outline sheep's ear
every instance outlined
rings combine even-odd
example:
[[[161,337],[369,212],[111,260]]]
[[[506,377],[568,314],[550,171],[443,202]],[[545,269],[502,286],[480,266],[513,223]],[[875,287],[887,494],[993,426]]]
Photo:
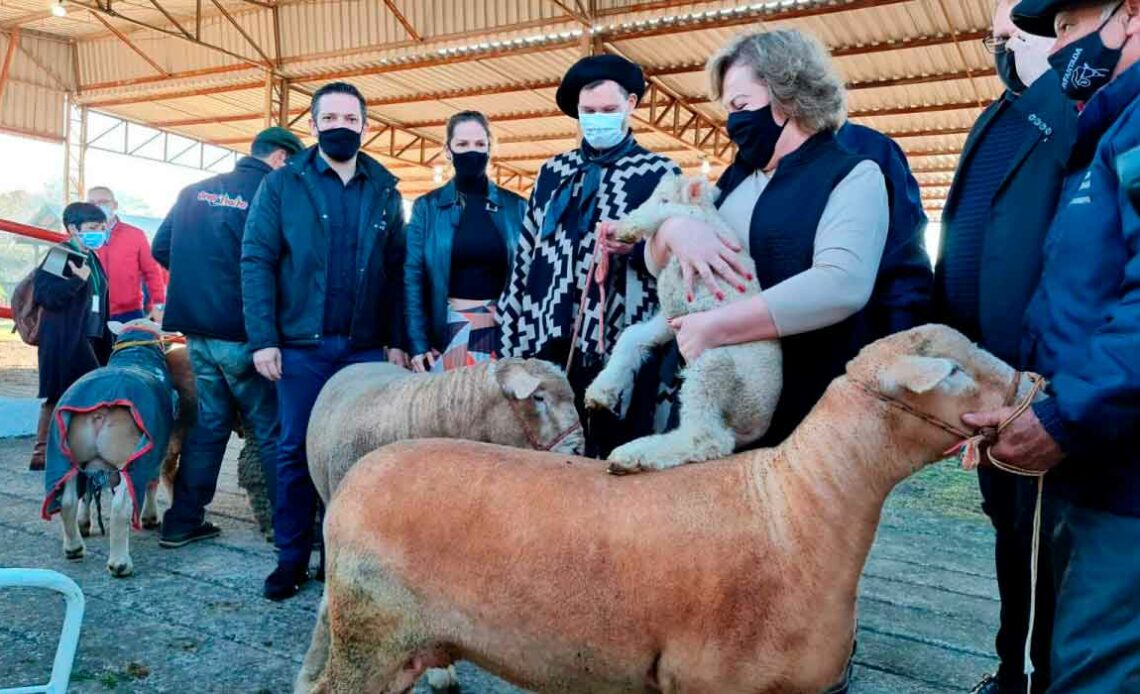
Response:
[[[696,177],[685,180],[684,198],[687,203],[699,204],[704,198],[708,188],[708,184],[707,180],[699,177]]]
[[[496,371],[496,376],[503,393],[518,400],[524,400],[531,397],[541,384],[541,379],[530,374],[522,364],[501,362]]]
[[[885,393],[892,394],[905,390],[917,394],[928,393],[936,388],[958,370],[958,365],[950,359],[907,355],[896,359],[879,374],[880,389]]]
[[[109,330],[112,334],[117,336],[120,335],[126,326],[125,324],[120,321],[111,320],[113,321],[108,321],[107,326]]]

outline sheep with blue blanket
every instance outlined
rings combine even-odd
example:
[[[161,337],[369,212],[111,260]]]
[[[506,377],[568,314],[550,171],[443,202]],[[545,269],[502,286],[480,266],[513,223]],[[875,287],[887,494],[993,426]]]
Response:
[[[53,412],[46,453],[45,496],[41,515],[47,520],[58,511],[62,517],[65,557],[80,560],[86,553],[80,525],[90,523],[81,518],[81,500],[89,501],[105,489],[112,493],[109,534],[110,550],[107,567],[113,577],[126,577],[133,572],[128,543],[130,528],[141,528],[140,518],[156,521],[155,490],[177,423],[179,435],[184,433],[185,417],[180,417],[176,387],[165,353],[166,340],[156,323],[141,319],[125,324],[114,322],[107,324],[116,337],[110,363],[83,376],[64,393]],[[139,504],[139,490],[145,490],[145,502]],[[188,402],[181,411],[190,416]]]

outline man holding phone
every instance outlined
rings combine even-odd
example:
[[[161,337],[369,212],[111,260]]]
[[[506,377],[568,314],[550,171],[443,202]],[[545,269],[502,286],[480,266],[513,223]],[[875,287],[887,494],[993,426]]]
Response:
[[[33,293],[36,303],[43,309],[38,343],[39,397],[44,399],[30,469],[42,471],[48,430],[55,402],[80,377],[107,362],[112,339],[106,325],[109,315],[106,275],[95,251],[107,242],[106,217],[99,207],[86,203],[71,203],[62,214],[69,239],[51,248],[35,273]]]

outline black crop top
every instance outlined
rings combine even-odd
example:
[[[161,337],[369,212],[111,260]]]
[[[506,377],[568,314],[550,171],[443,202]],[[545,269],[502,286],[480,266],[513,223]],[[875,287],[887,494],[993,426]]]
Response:
[[[494,226],[488,207],[488,200],[486,196],[486,178],[481,186],[459,186],[463,207],[459,224],[456,229],[452,247],[449,289],[449,297],[481,300],[498,299],[506,283],[508,272],[508,252],[501,234]]]

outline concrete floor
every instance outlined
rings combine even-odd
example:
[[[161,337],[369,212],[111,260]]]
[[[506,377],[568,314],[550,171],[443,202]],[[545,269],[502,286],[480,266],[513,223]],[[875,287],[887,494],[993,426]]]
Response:
[[[42,567],[62,571],[77,581],[89,598],[71,692],[287,693],[308,643],[321,585],[309,584],[298,598],[278,605],[260,597],[261,581],[274,565],[273,549],[259,536],[235,477],[236,447],[232,445],[210,518],[225,529],[220,539],[177,550],[160,550],[154,532],[137,532],[131,540],[136,575],[128,579],[111,579],[104,567],[108,542],[98,535],[90,539],[85,561],[66,562],[60,546],[58,522],[46,523],[37,516],[42,496],[42,475],[25,471],[30,439],[0,439],[0,473],[7,482],[0,489],[0,566]],[[979,511],[973,476],[945,464],[925,471],[892,494],[861,588],[859,648],[856,660],[855,694],[964,692],[996,664],[990,654],[998,607],[992,567],[992,533]],[[62,615],[62,601],[36,592],[11,590],[0,593],[0,688],[37,683],[47,680]],[[465,664],[460,669],[464,692],[503,693],[519,691]]]

